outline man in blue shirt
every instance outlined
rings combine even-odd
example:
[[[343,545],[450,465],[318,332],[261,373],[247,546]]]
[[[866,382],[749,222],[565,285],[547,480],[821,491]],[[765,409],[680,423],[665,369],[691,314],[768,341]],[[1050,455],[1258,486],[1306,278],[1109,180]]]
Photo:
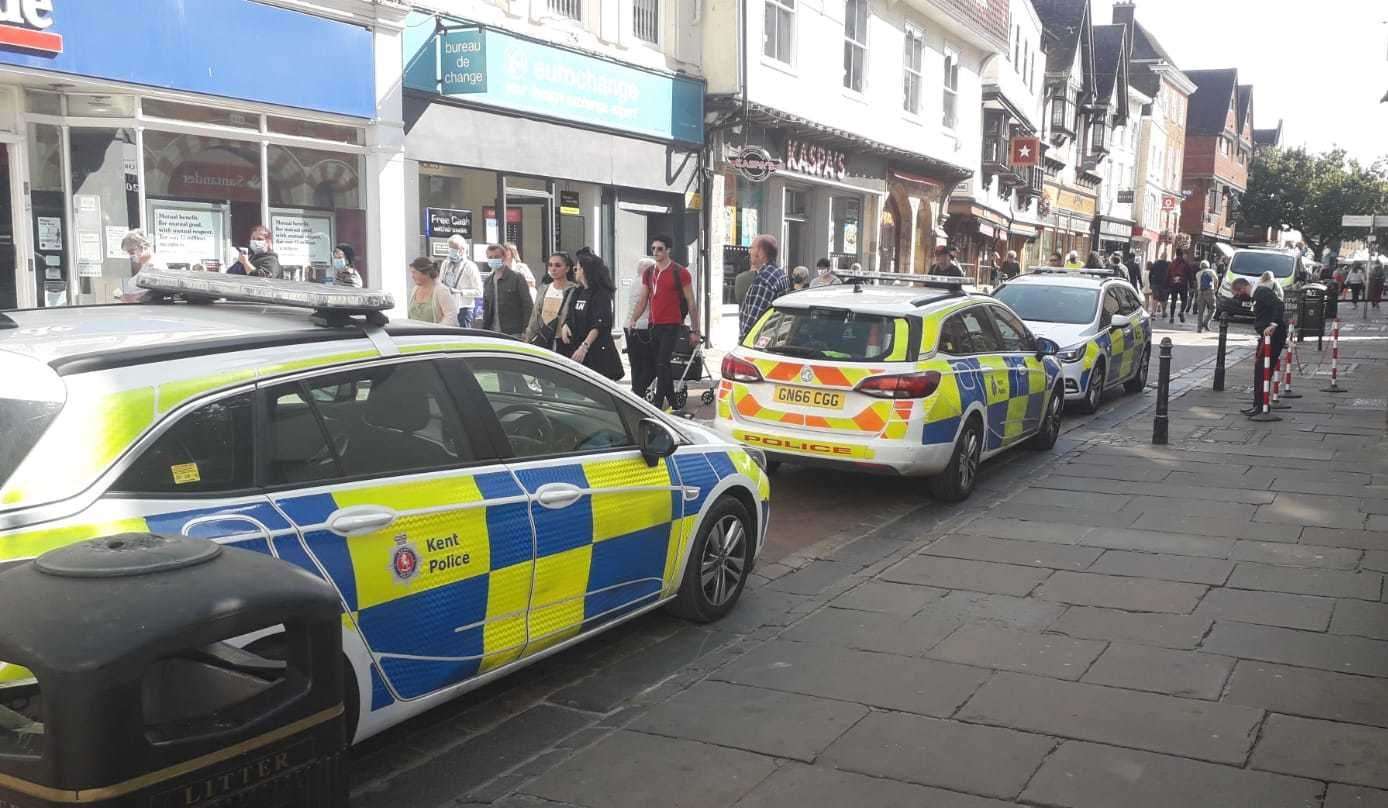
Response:
[[[746,296],[741,304],[739,314],[739,341],[741,341],[777,298],[790,291],[789,280],[784,270],[777,265],[779,246],[777,240],[771,235],[762,234],[755,237],[749,249],[750,266],[756,269]]]

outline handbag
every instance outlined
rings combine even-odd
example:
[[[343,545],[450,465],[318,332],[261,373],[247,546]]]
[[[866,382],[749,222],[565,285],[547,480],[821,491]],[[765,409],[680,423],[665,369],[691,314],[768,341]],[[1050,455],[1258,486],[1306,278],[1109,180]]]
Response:
[[[573,292],[575,287],[571,287],[565,290],[561,301],[559,315],[551,322],[542,324],[535,334],[530,340],[530,344],[548,349],[553,350],[560,330],[566,321]]]

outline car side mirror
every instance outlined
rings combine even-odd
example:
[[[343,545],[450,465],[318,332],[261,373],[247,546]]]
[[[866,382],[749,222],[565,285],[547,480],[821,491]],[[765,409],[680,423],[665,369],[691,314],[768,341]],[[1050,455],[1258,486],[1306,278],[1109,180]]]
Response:
[[[1051,339],[1043,337],[1037,337],[1035,341],[1036,349],[1036,353],[1038,357],[1053,356],[1059,353],[1060,347],[1058,343]]]
[[[655,467],[661,459],[666,458],[674,454],[678,444],[675,436],[668,427],[656,419],[652,418],[645,418],[638,425],[638,446],[649,467]]]
[[[1130,316],[1122,314],[1114,314],[1110,319],[1109,327],[1112,329],[1118,329],[1125,328],[1131,325],[1132,321]]]

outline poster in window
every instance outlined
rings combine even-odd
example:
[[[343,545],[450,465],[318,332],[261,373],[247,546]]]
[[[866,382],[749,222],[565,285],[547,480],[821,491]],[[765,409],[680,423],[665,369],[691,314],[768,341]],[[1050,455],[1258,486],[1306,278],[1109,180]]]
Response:
[[[271,223],[275,250],[282,266],[330,265],[333,247],[332,215],[321,215],[304,212],[272,212]]]
[[[182,265],[189,266],[210,261],[217,261],[220,252],[219,225],[220,213],[212,210],[154,206],[152,211],[154,250],[161,262],[168,266]]]
[[[60,218],[39,216],[37,222],[39,250],[62,252],[62,222]]]

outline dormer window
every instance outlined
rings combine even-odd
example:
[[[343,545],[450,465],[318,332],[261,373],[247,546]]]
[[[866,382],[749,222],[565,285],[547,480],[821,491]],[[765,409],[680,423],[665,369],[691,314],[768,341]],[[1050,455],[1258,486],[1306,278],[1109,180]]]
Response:
[[[1097,117],[1091,122],[1090,133],[1090,149],[1091,153],[1103,152],[1107,150],[1106,139],[1107,134],[1106,127],[1106,120],[1102,117]]]
[[[1074,108],[1065,87],[1060,87],[1053,91],[1050,102],[1051,106],[1050,126],[1053,131],[1061,131],[1073,134],[1073,120]]]

